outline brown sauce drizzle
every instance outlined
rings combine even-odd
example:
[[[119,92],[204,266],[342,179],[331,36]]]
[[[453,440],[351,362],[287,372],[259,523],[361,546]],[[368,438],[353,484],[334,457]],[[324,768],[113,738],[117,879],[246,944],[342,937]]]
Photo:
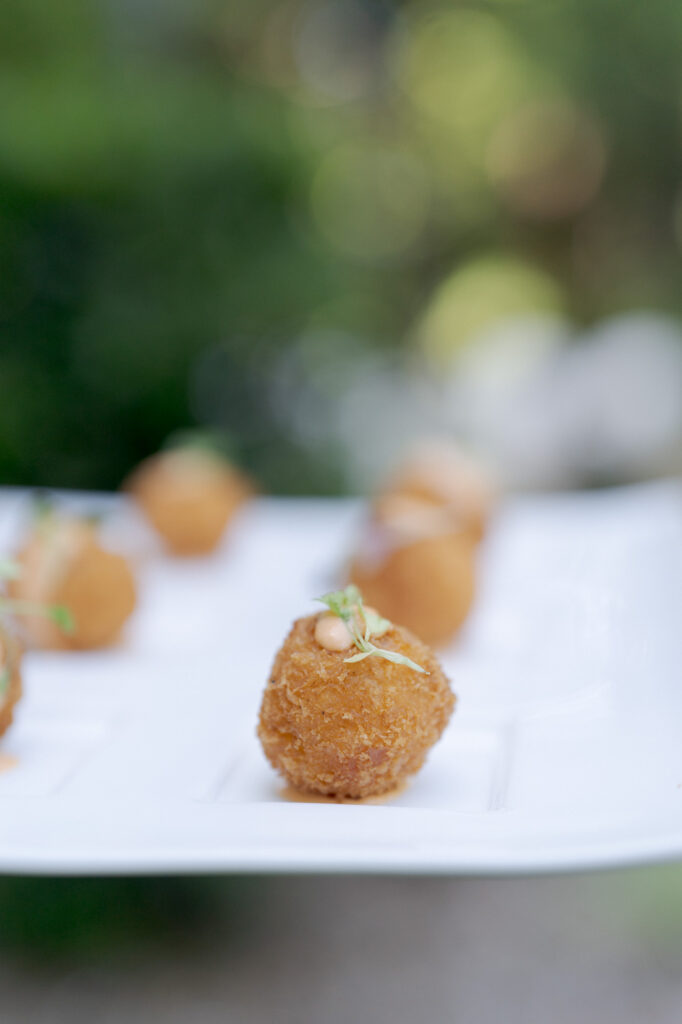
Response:
[[[409,784],[408,782],[402,782],[391,790],[384,793],[362,798],[354,798],[299,791],[291,786],[284,786],[279,791],[279,795],[282,799],[292,802],[320,804],[374,805],[387,803],[399,796],[404,792]]]

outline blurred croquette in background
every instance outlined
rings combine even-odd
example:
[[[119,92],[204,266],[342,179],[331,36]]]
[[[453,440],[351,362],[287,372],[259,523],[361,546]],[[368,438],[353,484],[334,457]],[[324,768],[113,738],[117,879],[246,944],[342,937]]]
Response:
[[[682,7],[660,0],[645,5],[614,0],[395,3],[384,0],[178,0],[166,4],[148,0],[5,0],[0,7],[0,479],[6,483],[112,489],[175,428],[206,427],[227,433],[239,461],[270,491],[284,493],[364,492],[416,434],[455,435],[498,463],[508,484],[535,487],[590,486],[642,478],[679,469],[682,398],[680,251],[682,222],[680,43]]]
[[[452,437],[482,454],[505,488],[596,487],[680,472],[682,425],[682,5],[668,0],[432,0],[3,0],[0,4],[0,484],[113,490],[174,431],[197,428],[225,434],[235,461],[266,492],[290,494],[374,493],[417,437]],[[680,870],[674,867],[599,879],[496,882],[399,879],[3,880],[0,886],[0,1019],[86,1021],[103,1012],[108,1020],[246,1020],[314,1021],[448,1019],[499,1021],[501,1004],[510,1022],[680,1020]],[[35,967],[39,954],[61,966]]]

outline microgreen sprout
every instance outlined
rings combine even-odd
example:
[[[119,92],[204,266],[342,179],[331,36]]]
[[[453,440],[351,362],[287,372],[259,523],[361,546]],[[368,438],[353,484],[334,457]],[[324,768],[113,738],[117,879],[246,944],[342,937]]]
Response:
[[[70,633],[74,628],[74,620],[68,608],[62,605],[47,605],[31,601],[15,599],[8,597],[2,585],[5,581],[18,579],[21,575],[21,566],[12,559],[0,557],[0,651],[3,655],[4,664],[0,664],[0,705],[4,703],[11,681],[14,644],[11,640],[11,633],[4,620],[8,616],[19,615],[42,616],[48,618],[63,632]]]
[[[69,609],[63,605],[45,605],[37,602],[22,600],[14,600],[1,595],[0,600],[0,614],[6,614],[24,616],[41,616],[49,619],[63,631],[68,633],[73,631],[74,627],[73,617]]]
[[[359,662],[370,656],[376,656],[397,664],[403,665],[421,673],[428,674],[424,668],[402,654],[376,646],[371,640],[372,636],[378,637],[384,634],[391,626],[390,621],[381,617],[371,609],[366,609],[359,589],[353,585],[349,585],[345,589],[329,593],[318,599],[329,608],[331,612],[343,621],[350,633],[358,653],[343,660],[348,663]]]
[[[208,429],[187,429],[173,432],[166,440],[163,446],[163,451],[193,451],[201,455],[208,456],[215,459],[234,461],[234,444],[226,433]]]

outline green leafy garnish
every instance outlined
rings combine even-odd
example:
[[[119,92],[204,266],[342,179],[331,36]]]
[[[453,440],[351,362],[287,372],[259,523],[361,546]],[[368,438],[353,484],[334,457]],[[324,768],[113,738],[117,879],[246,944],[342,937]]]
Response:
[[[48,618],[64,632],[72,632],[74,628],[73,616],[68,608],[62,605],[46,605],[36,602],[18,599],[12,599],[1,596],[0,601],[0,613],[19,615],[40,616]]]
[[[62,604],[42,604],[38,601],[30,601],[14,600],[8,597],[0,596],[0,614],[15,615],[42,615],[50,620],[64,633],[73,633],[75,628],[74,617],[68,607]]]
[[[371,642],[371,636],[382,636],[391,626],[390,621],[381,617],[375,611],[365,609],[362,596],[357,586],[349,585],[345,589],[329,593],[318,599],[329,608],[331,612],[343,621],[350,633],[359,653],[343,660],[348,663],[355,663],[373,655],[394,663],[403,665],[421,673],[428,674],[424,668],[405,656],[393,651],[378,647]]]
[[[72,633],[75,628],[75,623],[74,618],[69,608],[63,605],[53,605],[47,607],[47,613],[55,625],[66,633]]]
[[[12,616],[40,616],[50,619],[63,633],[73,633],[75,625],[71,611],[64,605],[50,605],[35,601],[9,597],[3,582],[20,578],[22,573],[22,565],[10,558],[0,557],[0,637],[3,641],[4,654],[11,649],[8,629],[4,618]],[[0,704],[4,698],[11,682],[11,668],[6,664],[0,666]]]

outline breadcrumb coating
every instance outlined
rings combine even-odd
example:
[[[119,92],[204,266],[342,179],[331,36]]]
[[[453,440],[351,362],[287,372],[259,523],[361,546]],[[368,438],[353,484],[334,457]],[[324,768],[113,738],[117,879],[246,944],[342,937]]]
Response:
[[[425,674],[373,655],[351,665],[345,661],[348,651],[334,652],[321,647],[314,638],[318,614],[296,620],[275,659],[261,705],[258,734],[269,763],[297,790],[344,798],[362,798],[391,791],[420,769],[430,748],[440,738],[456,703],[448,681],[433,653],[406,629],[394,626],[380,636],[381,647],[407,656],[425,669]]]

